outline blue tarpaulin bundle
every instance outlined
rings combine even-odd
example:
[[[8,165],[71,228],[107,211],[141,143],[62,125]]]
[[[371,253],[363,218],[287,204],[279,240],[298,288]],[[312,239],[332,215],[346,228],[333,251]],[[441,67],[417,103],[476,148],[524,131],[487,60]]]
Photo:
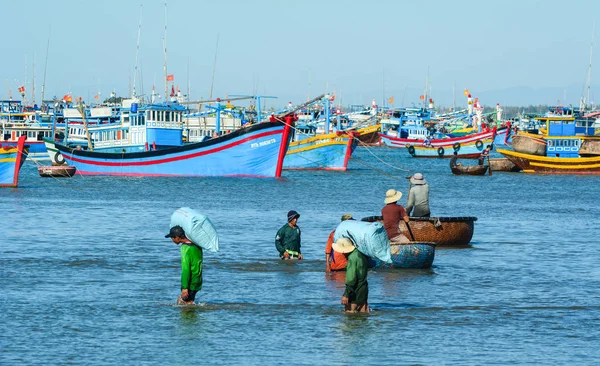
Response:
[[[208,217],[188,207],[183,207],[176,210],[171,216],[170,225],[171,228],[178,225],[184,230],[187,238],[189,239],[195,244],[207,250],[214,252],[218,252],[219,248],[219,242],[217,233],[214,226]]]
[[[381,223],[377,222],[372,223],[352,220],[345,220],[339,224],[335,231],[334,238],[337,242],[337,238],[346,238],[350,239],[358,250],[363,254],[369,257],[376,258],[387,263],[391,263],[390,242],[384,227]]]

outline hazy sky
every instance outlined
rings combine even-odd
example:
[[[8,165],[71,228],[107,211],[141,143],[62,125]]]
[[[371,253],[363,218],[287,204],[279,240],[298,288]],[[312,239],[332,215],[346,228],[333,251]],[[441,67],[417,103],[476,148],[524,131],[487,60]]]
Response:
[[[297,103],[325,91],[341,93],[344,104],[369,104],[374,97],[379,104],[384,97],[394,96],[396,104],[418,100],[428,74],[434,99],[451,104],[453,86],[459,99],[465,86],[475,95],[513,87],[573,89],[580,91],[586,83],[594,22],[600,18],[600,1],[535,1],[531,0],[475,1],[329,0],[272,1],[266,0],[196,1],[168,0],[167,5],[167,72],[175,75],[175,84],[186,93],[189,79],[192,100],[207,99],[210,93],[216,45],[219,36],[213,97],[229,94],[258,94],[279,96],[276,104]],[[138,67],[143,80],[143,92],[149,94],[154,83],[160,93],[164,93],[163,42],[165,27],[165,2],[152,0],[44,1],[5,1],[2,6],[3,51],[0,60],[0,98],[7,98],[9,89],[18,100],[17,88],[27,80],[27,98],[31,99],[34,58],[37,102],[41,98],[47,42],[50,37],[46,77],[46,99],[71,92],[89,101],[99,90],[104,98],[113,90],[119,95],[126,96],[133,80],[140,9],[143,13]],[[591,83],[600,85],[599,50],[596,44]],[[582,94],[569,92],[567,99],[575,103]],[[137,90],[140,95],[142,86],[138,75]],[[523,104],[529,103],[525,94]]]

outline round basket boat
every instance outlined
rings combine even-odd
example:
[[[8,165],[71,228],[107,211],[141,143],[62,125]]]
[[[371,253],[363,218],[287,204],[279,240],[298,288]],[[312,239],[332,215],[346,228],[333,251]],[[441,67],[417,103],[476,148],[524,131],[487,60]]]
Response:
[[[420,242],[433,242],[440,246],[465,246],[469,244],[472,238],[474,230],[474,223],[478,217],[411,217],[409,224],[415,241]],[[402,224],[399,225],[400,233],[411,239],[411,236],[407,229],[406,225]],[[376,221],[382,221],[382,216],[372,216],[361,219],[364,221],[373,222]]]
[[[433,262],[435,255],[435,250],[436,244],[432,242],[419,242],[397,243],[392,242],[390,245],[392,263],[386,263],[379,260],[375,260],[375,267],[384,268],[394,268],[419,269],[430,268]]]

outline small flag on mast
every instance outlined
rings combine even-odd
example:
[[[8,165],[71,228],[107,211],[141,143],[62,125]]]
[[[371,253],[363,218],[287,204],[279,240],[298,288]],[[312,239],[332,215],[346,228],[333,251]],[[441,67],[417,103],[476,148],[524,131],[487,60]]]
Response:
[[[174,74],[170,74],[172,75],[168,75],[166,80],[169,81],[174,81]]]

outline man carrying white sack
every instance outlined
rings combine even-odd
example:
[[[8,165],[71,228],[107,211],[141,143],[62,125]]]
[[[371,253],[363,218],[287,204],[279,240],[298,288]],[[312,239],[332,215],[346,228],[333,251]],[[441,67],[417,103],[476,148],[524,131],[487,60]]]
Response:
[[[173,242],[177,245],[181,244],[181,293],[177,301],[177,305],[189,305],[194,304],[195,297],[197,293],[202,287],[202,273],[203,253],[202,248],[194,244],[187,238],[183,229],[178,225],[171,228],[169,233],[164,238],[171,238]]]
[[[169,234],[164,237],[171,238],[174,243],[181,246],[181,293],[177,301],[177,305],[193,305],[197,292],[201,290],[203,282],[202,277],[203,250],[216,252],[219,250],[218,241],[218,236],[215,228],[208,217],[188,207],[184,207],[176,210],[171,217]]]

